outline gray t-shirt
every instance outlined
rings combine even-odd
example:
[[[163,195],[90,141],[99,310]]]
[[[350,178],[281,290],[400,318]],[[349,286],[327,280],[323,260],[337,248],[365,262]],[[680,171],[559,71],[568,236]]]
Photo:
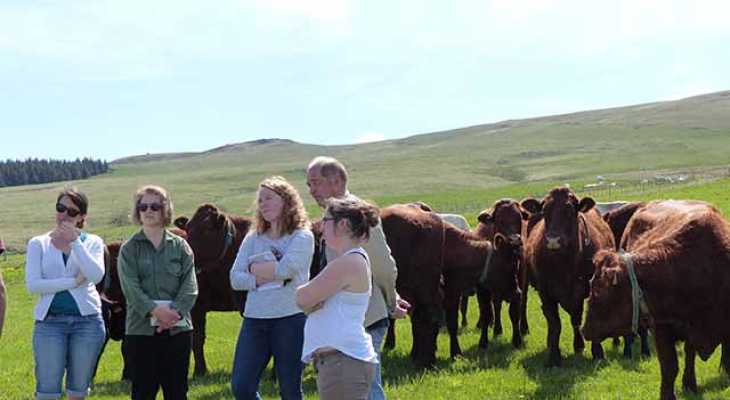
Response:
[[[275,239],[253,232],[249,233],[244,239],[239,249],[238,254],[230,273],[230,280],[233,290],[244,290],[249,291],[244,312],[244,317],[265,319],[285,317],[303,312],[297,307],[295,300],[295,289],[309,281],[309,271],[314,251],[314,237],[309,229],[298,229],[291,234]],[[248,272],[251,256],[263,253],[272,250],[273,247],[282,256],[275,266],[275,276],[277,280],[285,281],[284,286],[259,291],[255,281],[256,277]]]

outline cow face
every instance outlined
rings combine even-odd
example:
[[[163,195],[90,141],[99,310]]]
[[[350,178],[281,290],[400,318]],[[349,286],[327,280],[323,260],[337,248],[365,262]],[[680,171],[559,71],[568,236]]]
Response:
[[[559,187],[550,191],[543,200],[542,212],[545,226],[544,238],[548,250],[566,252],[578,248],[579,242],[579,213],[589,211],[595,204],[594,200],[589,197],[585,197],[579,201],[573,192],[569,188]]]
[[[496,202],[493,207],[493,212],[492,216],[494,221],[495,231],[508,237],[512,242],[519,241],[521,247],[521,241],[522,225],[523,219],[527,220],[527,214],[522,211],[519,204],[515,201],[510,199],[504,199]]]
[[[509,199],[503,199],[495,202],[491,209],[482,211],[477,217],[479,224],[475,230],[475,233],[480,236],[492,240],[497,232],[509,237],[512,241],[517,240],[521,240],[522,232],[522,221],[528,219],[528,213],[521,209],[520,205],[516,201]]]
[[[187,223],[185,227],[187,234],[187,240],[193,250],[195,257],[196,266],[203,271],[207,269],[218,267],[222,259],[225,255],[229,247],[233,245],[232,229],[231,224],[223,213],[214,204],[203,204],[198,208],[193,216]]]
[[[631,285],[621,258],[618,254],[607,251],[602,251],[594,256],[595,271],[590,283],[590,292],[587,313],[584,326],[582,328],[583,335],[588,340],[601,340],[613,336],[631,333],[632,306]]]
[[[518,283],[517,278],[519,265],[522,258],[522,242],[519,238],[509,237],[497,232],[494,238],[494,254],[492,262],[492,272],[489,279],[490,284],[495,292],[501,292],[503,297],[508,298],[513,294],[519,293]]]

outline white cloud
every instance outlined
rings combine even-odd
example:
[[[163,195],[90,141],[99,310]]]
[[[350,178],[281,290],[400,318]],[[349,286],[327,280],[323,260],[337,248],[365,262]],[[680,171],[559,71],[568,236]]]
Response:
[[[359,144],[364,143],[366,143],[382,141],[386,140],[385,136],[381,133],[373,132],[366,132],[362,134],[361,134],[356,137],[355,143]]]

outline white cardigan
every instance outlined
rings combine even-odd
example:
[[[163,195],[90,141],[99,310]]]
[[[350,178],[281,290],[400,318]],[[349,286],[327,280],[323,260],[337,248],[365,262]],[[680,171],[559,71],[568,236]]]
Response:
[[[94,285],[103,280],[104,272],[104,246],[103,241],[99,236],[87,234],[83,243],[78,237],[71,245],[71,253],[66,264],[64,264],[62,252],[51,244],[50,232],[33,238],[28,242],[26,257],[26,283],[28,290],[31,294],[40,294],[41,298],[34,309],[34,319],[41,321],[45,319],[55,293],[68,290],[75,300],[81,315],[92,315],[101,313],[101,301]],[[75,278],[80,270],[87,279],[80,285],[76,285]]]

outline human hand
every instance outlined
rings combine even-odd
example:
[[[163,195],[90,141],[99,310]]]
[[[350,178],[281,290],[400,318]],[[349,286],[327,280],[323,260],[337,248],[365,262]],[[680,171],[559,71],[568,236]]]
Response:
[[[396,301],[395,309],[394,310],[393,317],[396,319],[401,319],[406,317],[411,306],[405,299],[399,298]]]
[[[306,314],[304,315],[309,315],[318,310],[322,308],[323,308],[324,302],[322,301],[315,304],[311,307],[302,311]]]
[[[257,287],[273,281],[275,279],[269,279],[256,275],[256,285]]]
[[[75,277],[75,282],[77,286],[79,286],[86,281],[86,279],[82,272],[80,270]]]
[[[157,332],[162,332],[163,330],[172,328],[181,318],[178,312],[170,307],[166,305],[164,306],[158,306],[151,311],[151,315],[156,318],[158,325]]]
[[[77,238],[79,234],[77,229],[72,221],[63,221],[57,225],[58,236],[64,240],[69,243],[73,242]]]

